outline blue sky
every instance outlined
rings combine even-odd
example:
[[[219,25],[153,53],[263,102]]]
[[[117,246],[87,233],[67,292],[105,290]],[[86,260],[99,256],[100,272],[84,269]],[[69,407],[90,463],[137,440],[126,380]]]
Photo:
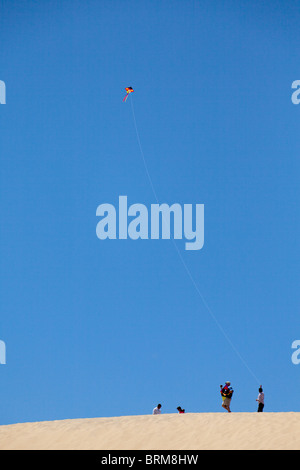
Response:
[[[7,364],[0,366],[0,424],[58,419],[147,414],[161,401],[164,413],[174,413],[178,404],[190,412],[221,412],[219,385],[230,379],[235,390],[232,411],[256,411],[257,378],[266,391],[266,411],[299,411],[299,366],[292,365],[292,341],[299,339],[299,131],[300,107],[291,103],[291,83],[300,78],[299,64],[300,18],[299,1],[178,1],[62,0],[22,1],[0,1],[0,77],[7,85],[6,105],[0,107],[0,200],[1,210],[0,255],[0,337],[7,345]],[[133,100],[139,138],[159,203],[205,204],[205,245],[201,251],[185,251],[183,241],[175,242],[197,288],[190,279],[171,240],[99,240],[96,236],[96,208],[103,203],[118,204],[119,195],[127,195],[129,204],[142,203],[148,207],[156,202],[148,179],[137,138],[130,100]],[[135,91],[124,105],[125,86],[132,86]]]

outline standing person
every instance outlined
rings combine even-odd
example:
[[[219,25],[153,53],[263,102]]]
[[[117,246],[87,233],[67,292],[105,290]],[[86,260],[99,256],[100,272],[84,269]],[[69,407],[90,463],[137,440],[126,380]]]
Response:
[[[264,393],[261,385],[259,389],[259,394],[257,399],[256,400],[258,403],[258,412],[263,412],[264,408]]]
[[[153,410],[153,415],[156,415],[161,414],[161,409],[162,405],[160,404],[158,404],[157,407],[156,406]]]
[[[228,411],[230,414],[231,412],[230,406],[231,404],[232,396],[234,392],[231,386],[231,385],[230,381],[226,381],[224,388],[222,385],[220,386],[221,390],[220,391],[222,398],[222,407]]]

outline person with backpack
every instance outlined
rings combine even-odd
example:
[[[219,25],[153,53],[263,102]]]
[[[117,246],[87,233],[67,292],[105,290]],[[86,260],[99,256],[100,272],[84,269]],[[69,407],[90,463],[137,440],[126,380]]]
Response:
[[[226,381],[228,382],[225,382],[225,386],[220,385],[220,391],[222,398],[222,407],[230,413],[231,413],[230,405],[231,405],[232,396],[234,392],[231,386],[231,385],[230,381]]]

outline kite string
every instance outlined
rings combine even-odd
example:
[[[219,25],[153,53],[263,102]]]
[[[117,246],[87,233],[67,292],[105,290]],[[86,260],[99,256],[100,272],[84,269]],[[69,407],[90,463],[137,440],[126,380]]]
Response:
[[[174,239],[172,239],[174,245],[180,259],[184,267],[187,274],[190,279],[208,312],[225,338],[241,361],[249,372],[257,382],[259,384],[260,382],[252,370],[248,365],[224,329],[209,306],[192,275],[182,256],[182,255]],[[134,108],[133,101],[131,98],[131,106],[134,124],[138,143],[143,162],[148,179],[155,198],[157,203],[160,204],[149,172],[148,167],[142,147],[137,126]]]

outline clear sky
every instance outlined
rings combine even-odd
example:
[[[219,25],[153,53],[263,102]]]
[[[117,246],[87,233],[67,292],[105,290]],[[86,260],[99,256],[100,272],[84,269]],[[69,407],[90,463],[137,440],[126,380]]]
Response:
[[[300,339],[299,316],[299,149],[300,107],[291,102],[291,82],[299,80],[300,2],[293,0],[252,1],[238,0],[84,0],[0,0],[0,79],[6,83],[6,105],[0,106],[0,196],[1,218],[0,245],[0,339],[6,343],[7,364],[0,366],[0,424],[58,419],[148,414],[160,401],[163,413],[174,413],[178,404],[190,412],[220,412],[219,385],[230,379],[235,390],[232,411],[255,412],[258,385],[263,384],[266,395],[266,411],[300,411],[299,392],[300,367],[291,363],[292,341]],[[156,202],[145,168],[139,142],[160,204],[205,204],[205,245],[200,251],[185,251],[183,241],[165,240],[99,240],[96,235],[96,208],[104,202],[117,206],[119,195],[127,195],[129,204],[142,203],[149,207]],[[134,87],[134,93],[123,103],[126,85]],[[140,142],[135,131],[134,114]]]

